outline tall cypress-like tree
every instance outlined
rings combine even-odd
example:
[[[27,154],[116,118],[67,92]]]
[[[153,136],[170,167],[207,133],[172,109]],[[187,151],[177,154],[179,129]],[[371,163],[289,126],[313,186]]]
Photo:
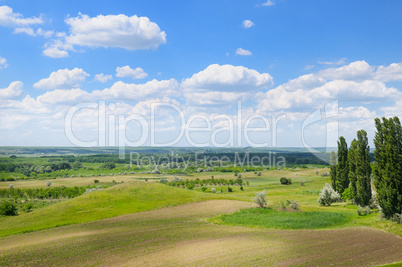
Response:
[[[350,183],[349,187],[350,191],[350,195],[351,199],[356,200],[357,190],[357,185],[356,187],[357,179],[356,173],[357,163],[357,158],[356,160],[357,154],[357,140],[353,139],[350,146],[348,154],[349,172],[349,177]]]
[[[348,157],[348,149],[347,144],[345,138],[341,136],[338,142],[338,156],[336,172],[336,191],[338,191],[341,195],[345,189],[349,187],[349,179],[348,174],[349,170]]]
[[[337,161],[336,154],[334,151],[331,151],[330,156],[330,177],[333,189],[336,190],[336,165]]]
[[[376,189],[378,202],[385,216],[388,218],[392,217],[396,213],[402,213],[402,131],[401,124],[398,117],[387,119],[383,117],[382,121],[376,117],[375,122],[377,131],[374,138],[375,150],[374,154],[375,154],[374,182]]]
[[[369,205],[371,197],[371,185],[370,181],[371,171],[369,150],[367,134],[365,130],[361,130],[357,132],[356,167],[356,186],[357,192],[355,200],[358,205],[365,206]]]

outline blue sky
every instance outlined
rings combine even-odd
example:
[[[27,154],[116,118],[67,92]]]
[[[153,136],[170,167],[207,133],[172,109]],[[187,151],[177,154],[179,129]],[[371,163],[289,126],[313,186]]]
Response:
[[[151,103],[171,103],[185,113],[187,123],[193,115],[192,124],[178,124],[179,113],[168,107],[160,108],[147,140],[136,145],[150,145],[152,132],[161,144],[167,144],[184,129],[197,126],[205,129],[211,121],[211,130],[193,132],[194,139],[203,140],[205,145],[242,146],[268,143],[268,146],[316,146],[335,145],[336,138],[329,139],[328,132],[334,131],[351,141],[358,129],[366,129],[371,140],[374,135],[374,118],[384,116],[400,116],[402,111],[402,60],[401,56],[402,34],[402,3],[398,1],[294,1],[288,0],[234,1],[9,1],[0,0],[0,123],[1,145],[77,145],[66,133],[66,116],[71,108],[84,101],[93,103],[94,107],[81,109],[73,118],[72,131],[77,138],[84,141],[97,140],[99,145],[120,144],[115,139],[124,128],[127,138],[132,141],[145,134],[136,118],[119,127],[107,115],[105,125],[99,124],[99,110],[103,102],[115,105],[113,110],[107,109],[106,114],[116,117],[136,114],[150,122]],[[312,112],[334,106],[336,100],[336,115],[329,120],[320,120],[306,126],[306,120]],[[269,124],[269,130],[252,133],[249,138],[238,138],[238,128],[256,114],[260,115],[248,123],[257,127]],[[185,134],[174,145],[191,145]],[[285,115],[277,124],[277,128],[273,130],[273,119]],[[105,133],[106,142],[99,141],[101,131]],[[242,118],[237,115],[240,101]],[[226,115],[227,119],[217,119],[217,115]],[[223,130],[212,137],[212,132],[218,129]],[[224,130],[232,127],[234,134]],[[232,137],[236,142],[227,142]]]

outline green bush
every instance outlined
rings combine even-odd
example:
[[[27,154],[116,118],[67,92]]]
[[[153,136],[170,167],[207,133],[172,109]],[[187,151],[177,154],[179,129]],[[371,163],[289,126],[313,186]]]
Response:
[[[284,185],[288,185],[292,184],[292,182],[290,178],[289,179],[284,177],[280,178],[280,183]]]
[[[253,200],[256,203],[262,208],[263,208],[267,205],[267,201],[266,196],[267,194],[265,190],[264,191],[257,193],[259,192],[256,192],[254,197]]]
[[[0,215],[13,216],[17,215],[17,209],[16,204],[13,203],[8,201],[3,201],[0,205]]]
[[[201,187],[202,192],[204,192],[208,189],[206,187]]]
[[[95,179],[97,180],[94,180],[94,182],[95,184],[100,182],[98,181],[100,180]]]
[[[332,203],[337,202],[341,200],[341,198],[338,192],[337,192],[332,188],[330,184],[326,183],[324,187],[322,189],[319,195],[318,202],[319,204],[324,206],[326,205],[330,206]]]
[[[364,216],[372,213],[371,212],[371,211],[369,206],[363,207],[359,206],[357,210],[358,215],[360,216]]]
[[[233,192],[233,189],[230,187],[228,187],[228,192]]]

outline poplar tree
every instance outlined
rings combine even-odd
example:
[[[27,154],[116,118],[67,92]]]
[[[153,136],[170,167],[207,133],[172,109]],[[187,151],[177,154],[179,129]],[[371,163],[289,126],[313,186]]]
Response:
[[[348,149],[347,144],[345,139],[342,135],[338,142],[338,155],[337,159],[336,176],[336,191],[341,194],[343,193],[345,189],[349,187],[349,179],[348,174],[349,170],[348,157]]]
[[[390,118],[389,119],[383,118],[382,121],[378,118],[375,119],[375,125],[377,130],[375,134],[374,142],[375,146],[375,153],[374,182],[377,193],[377,199],[383,213],[388,219],[397,213],[402,213],[402,128],[398,117]]]
[[[336,153],[333,151],[331,151],[330,156],[330,177],[333,189],[336,190],[336,162],[337,158],[336,157]]]
[[[357,190],[357,185],[356,187],[357,179],[356,173],[357,163],[356,155],[357,151],[357,143],[356,139],[353,139],[350,146],[348,154],[349,171],[349,175],[350,185],[349,184],[350,195],[351,199],[356,200]]]
[[[355,200],[357,204],[361,206],[368,206],[371,198],[371,171],[369,150],[367,134],[365,130],[361,130],[357,132],[356,152],[355,156],[356,162],[355,177],[356,175],[356,195]]]

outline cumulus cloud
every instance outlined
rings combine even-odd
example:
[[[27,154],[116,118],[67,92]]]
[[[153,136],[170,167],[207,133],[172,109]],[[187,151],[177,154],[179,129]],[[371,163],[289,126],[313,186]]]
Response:
[[[374,72],[374,67],[370,66],[366,61],[362,60],[363,61],[357,61],[353,62],[348,65],[343,66],[339,68],[331,68],[323,70],[317,73],[317,75],[326,79],[331,80],[355,80],[360,79],[360,80],[373,78]]]
[[[14,99],[20,97],[23,93],[24,92],[22,88],[23,88],[23,83],[20,81],[13,81],[7,88],[1,89],[0,90],[0,99],[5,100]]]
[[[0,56],[0,69],[7,68],[8,64],[7,65],[7,60],[4,58]]]
[[[95,81],[98,81],[102,83],[106,83],[107,81],[112,79],[113,78],[112,75],[106,75],[102,73],[98,74],[96,74],[94,78]]]
[[[144,72],[142,68],[138,67],[136,69],[132,69],[127,65],[128,66],[118,67],[116,69],[116,77],[130,77],[134,79],[140,79],[144,78],[148,76],[148,74]]]
[[[395,88],[387,86],[384,82],[377,79],[374,74],[375,67],[371,66],[364,61],[357,61],[339,68],[330,68],[311,74],[301,76],[277,87],[265,93],[258,93],[256,96],[259,110],[264,111],[289,110],[297,111],[300,110],[308,110],[320,106],[327,101],[338,99],[343,102],[357,101],[366,102],[375,102],[394,99],[402,96],[402,94]],[[393,65],[393,70],[398,69]],[[389,71],[395,76],[395,72]]]
[[[159,45],[166,43],[166,33],[160,30],[159,26],[155,23],[150,21],[147,17],[137,17],[136,15],[129,17],[123,14],[117,15],[109,15],[105,16],[101,15],[92,18],[87,15],[80,14],[76,17],[67,18],[65,21],[70,28],[71,35],[67,36],[66,39],[67,43],[84,46],[95,47],[118,47],[130,50],[145,49],[155,49],[159,47]]]
[[[90,98],[90,94],[87,92],[82,90],[82,89],[77,88],[75,89],[66,90],[64,89],[57,89],[53,91],[46,92],[45,94],[38,96],[37,100],[42,103],[53,104],[68,104],[75,103],[79,101],[83,101],[91,99]]]
[[[96,90],[92,92],[91,96],[95,99],[114,99],[137,100],[142,100],[147,97],[158,97],[177,96],[179,84],[175,79],[165,80],[159,81],[155,79],[144,84],[131,84],[125,83],[121,81],[115,83],[109,88],[102,90]]]
[[[195,74],[190,78],[184,80],[181,85],[185,89],[189,89],[193,90],[195,89],[211,91],[241,91],[243,92],[256,90],[270,87],[273,83],[272,77],[267,73],[259,73],[258,71],[241,66],[225,65],[212,64],[202,71]]]
[[[254,23],[250,20],[244,20],[242,24],[244,28],[245,28],[247,29],[252,27],[253,25],[254,27]]]
[[[250,56],[252,55],[251,51],[240,48],[239,47],[236,51],[236,55],[246,56]]]
[[[67,69],[61,69],[50,74],[49,78],[42,79],[38,82],[33,85],[35,88],[47,90],[60,89],[66,89],[70,88],[79,87],[80,85],[85,79],[88,75],[83,69],[77,68],[71,70]]]
[[[93,17],[79,13],[78,17],[69,17],[64,21],[69,27],[70,34],[60,33],[56,33],[56,38],[45,44],[43,55],[55,58],[60,58],[69,56],[68,51],[74,51],[74,46],[90,47],[91,48],[102,47],[106,48],[113,47],[123,48],[128,50],[151,49],[156,49],[162,44],[166,44],[166,33],[160,30],[159,26],[155,23],[151,21],[146,17],[139,17],[135,15],[130,17],[123,14],[115,15],[100,15]]]
[[[402,81],[402,63],[393,63],[386,67],[384,66],[379,66],[376,72],[376,78],[386,82],[389,81]]]
[[[24,18],[23,14],[13,12],[12,8],[8,6],[0,6],[0,26],[8,26],[13,27],[28,26],[32,25],[43,24],[44,22],[42,17],[38,17]]]
[[[360,106],[358,107],[339,107],[339,117],[345,119],[373,119],[378,116],[377,115],[375,111],[371,111],[365,107]]]

